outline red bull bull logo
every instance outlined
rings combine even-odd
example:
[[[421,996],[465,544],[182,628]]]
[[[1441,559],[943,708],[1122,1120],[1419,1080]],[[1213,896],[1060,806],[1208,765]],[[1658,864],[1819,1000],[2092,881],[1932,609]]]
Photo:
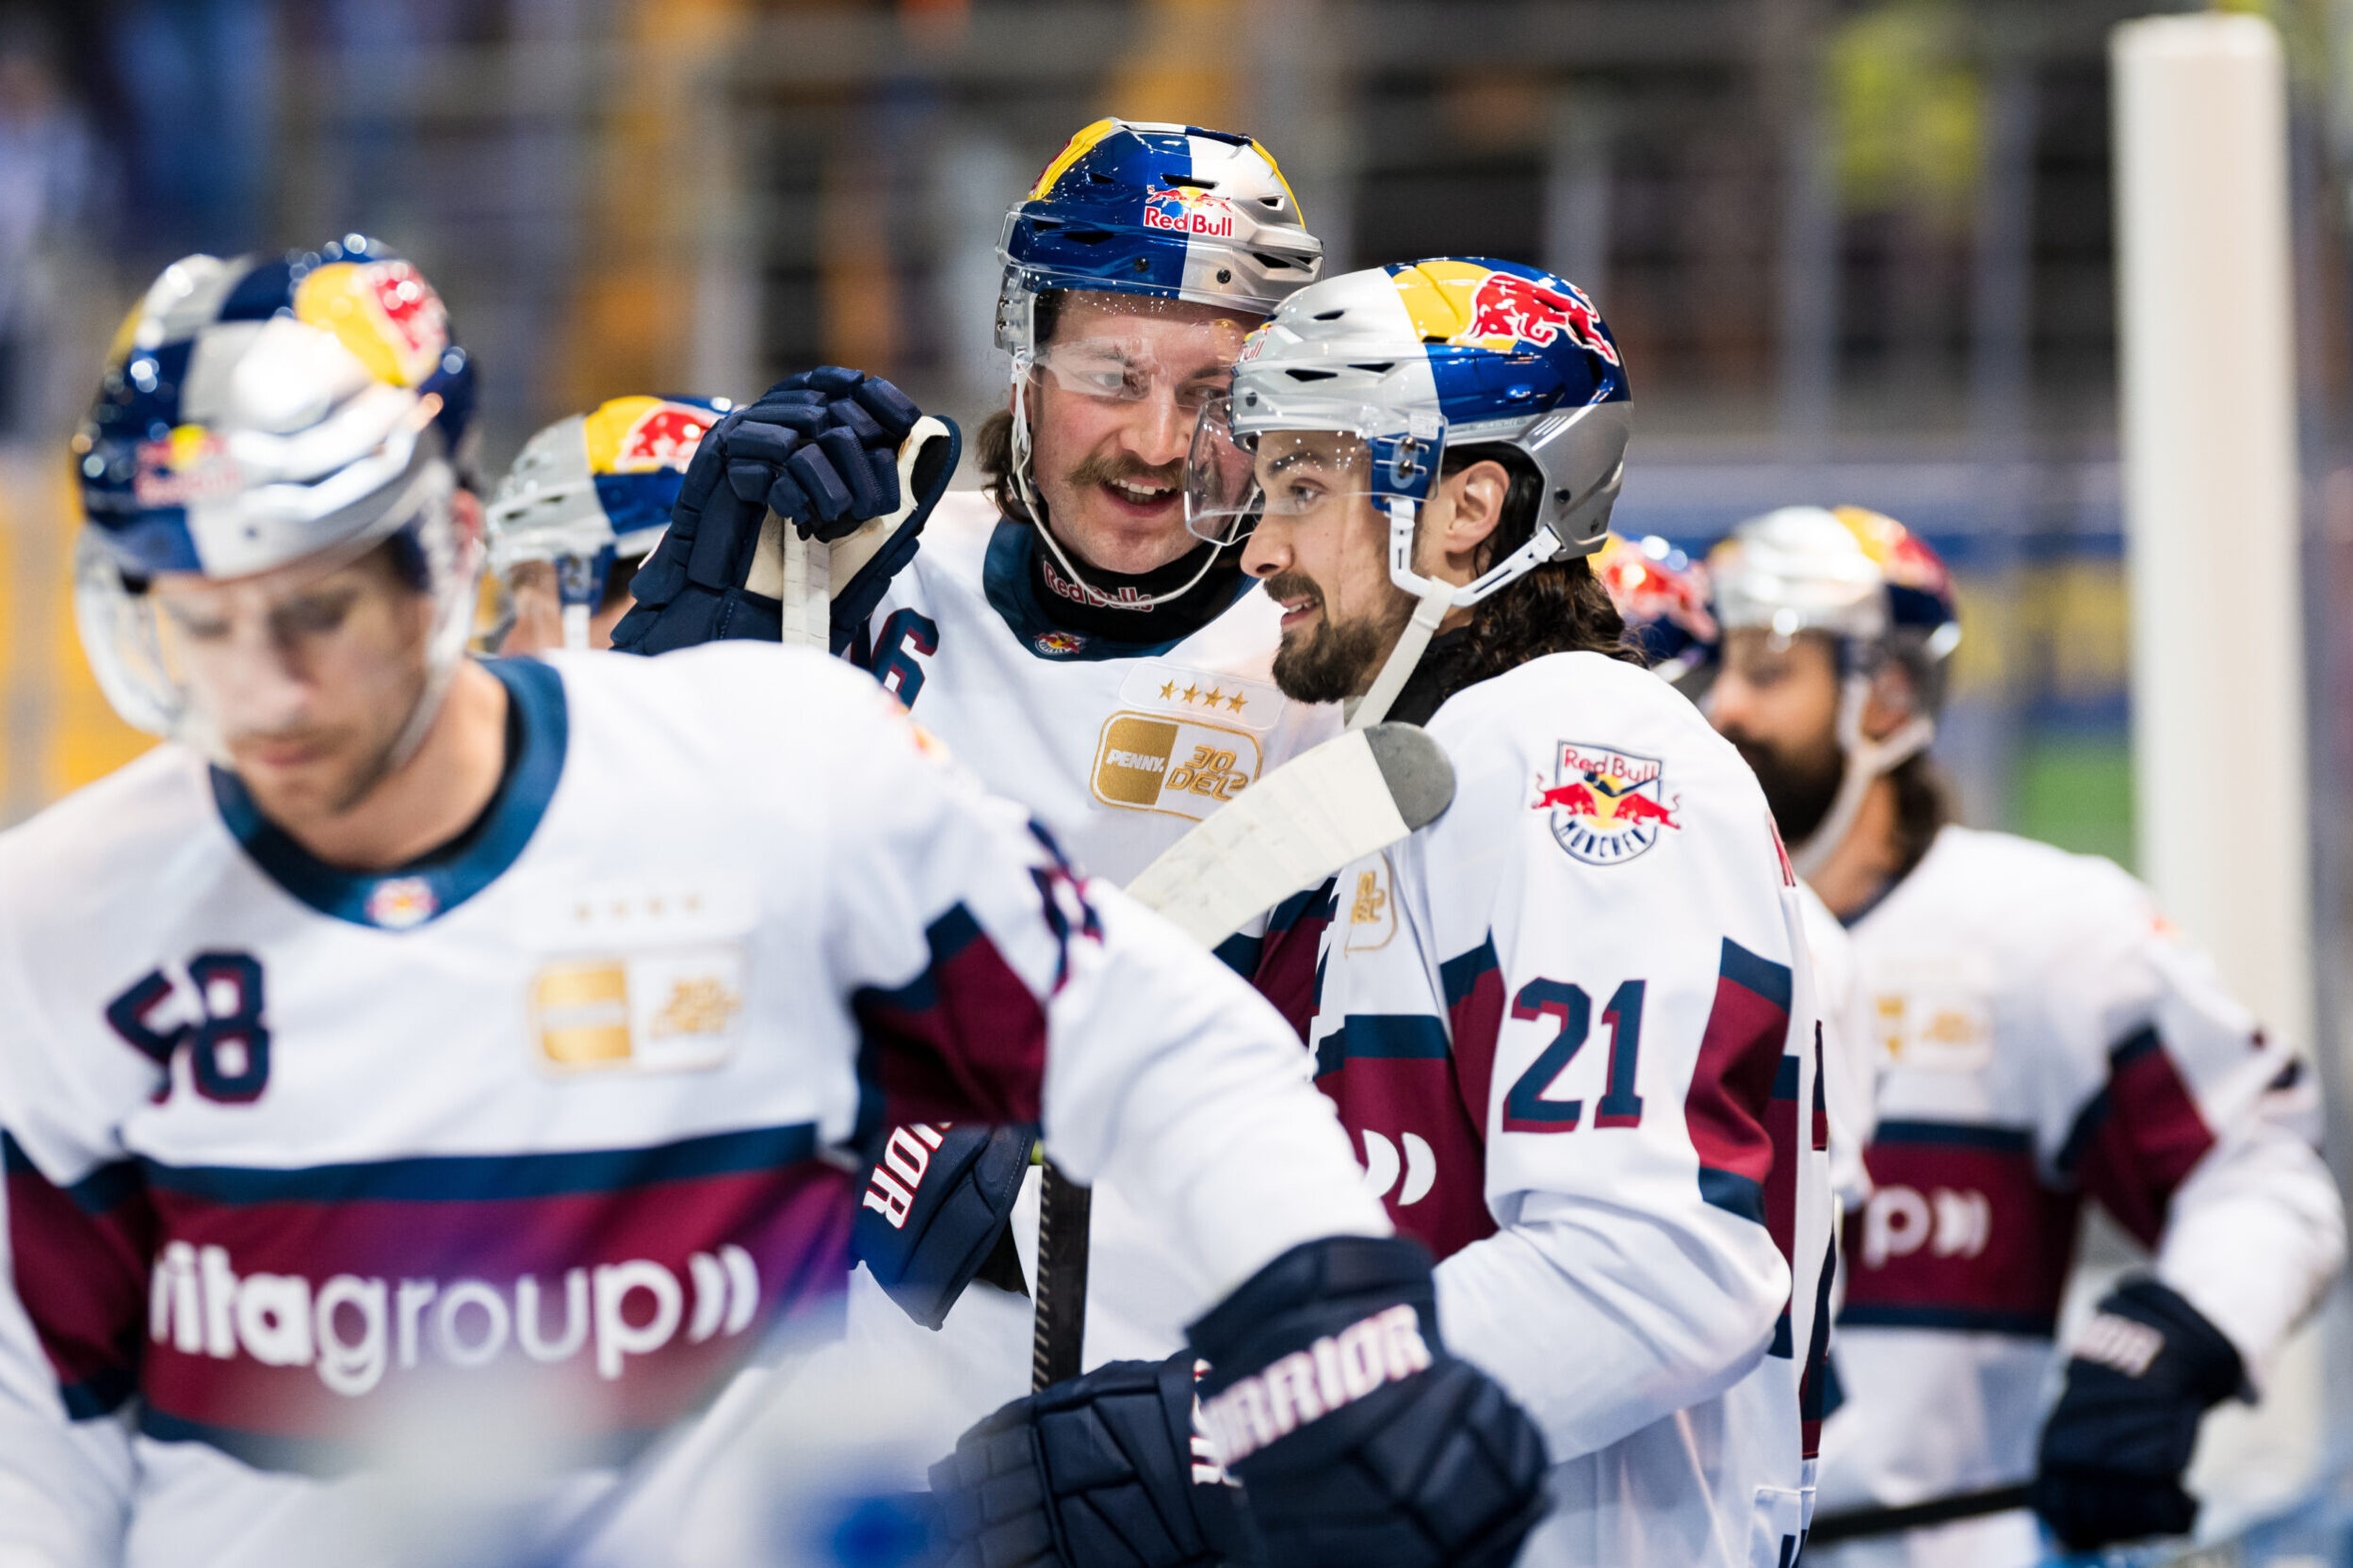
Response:
[[[221,440],[201,425],[185,424],[172,428],[165,437],[140,444],[135,454],[134,495],[140,507],[175,507],[234,493],[238,486],[238,469]]]
[[[1469,324],[1457,341],[1497,339],[1550,347],[1564,332],[1575,343],[1615,365],[1621,364],[1618,353],[1602,330],[1599,315],[1582,292],[1565,281],[1550,278],[1542,283],[1508,271],[1489,272],[1472,295]]]
[[[1550,812],[1552,835],[1570,857],[1594,865],[1615,865],[1635,858],[1656,845],[1663,831],[1680,831],[1676,816],[1680,798],[1668,799],[1662,794],[1663,766],[1659,759],[1636,755],[1612,747],[1559,742],[1554,783],[1548,786],[1539,776],[1531,809]]]
[[[611,465],[614,473],[629,473],[685,468],[713,419],[705,410],[686,405],[663,402],[653,405],[632,422],[619,442]]]
[[[1190,236],[1231,239],[1236,234],[1235,213],[1228,200],[1208,191],[1183,186],[1169,186],[1149,195],[1141,218],[1144,227]]]
[[[439,354],[447,342],[446,314],[441,299],[418,270],[406,261],[393,260],[369,264],[364,270],[364,279],[381,315],[383,329],[406,359]]]

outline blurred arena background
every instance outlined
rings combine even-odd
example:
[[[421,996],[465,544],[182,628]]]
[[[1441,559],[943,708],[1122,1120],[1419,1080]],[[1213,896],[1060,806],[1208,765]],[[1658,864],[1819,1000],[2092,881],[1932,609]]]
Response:
[[[1002,211],[1073,129],[1105,113],[1249,130],[1281,158],[1335,269],[1451,251],[1541,263],[1589,287],[1625,345],[1640,414],[1618,526],[1700,545],[1744,516],[1787,501],[1855,501],[1923,532],[1957,569],[1965,624],[1954,709],[1939,740],[1972,820],[2133,861],[2126,600],[2121,559],[2107,32],[2150,0],[0,0],[0,824],[19,819],[144,746],[105,709],[75,643],[66,574],[73,518],[63,445],[130,294],[176,254],[305,246],[356,229],[392,241],[434,278],[482,372],[492,476],[540,423],[627,391],[753,394],[778,373],[836,361],[891,375],[929,407],[971,420],[1002,396],[989,333]],[[2290,62],[2316,902],[2325,1055],[2346,1061],[2353,798],[2353,0],[2275,0]],[[2343,1352],[2319,1408],[2353,1413]],[[2231,570],[2227,518],[2215,518],[2215,571]]]

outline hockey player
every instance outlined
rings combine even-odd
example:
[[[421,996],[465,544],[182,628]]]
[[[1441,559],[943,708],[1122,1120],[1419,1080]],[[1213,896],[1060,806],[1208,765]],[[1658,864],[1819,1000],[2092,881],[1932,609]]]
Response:
[[[1250,138],[1191,127],[1101,121],[1076,135],[1006,216],[996,340],[1011,360],[1008,407],[982,427],[976,445],[983,490],[932,495],[909,515],[881,571],[836,597],[838,640],[990,786],[1030,807],[1090,873],[1124,881],[1184,832],[1284,758],[1337,731],[1335,713],[1286,702],[1268,678],[1276,613],[1226,552],[1186,530],[1180,473],[1201,405],[1222,389],[1244,334],[1321,269],[1321,254],[1273,157]],[[635,586],[641,607],[615,632],[618,646],[650,654],[719,636],[776,637],[775,605],[745,590],[758,523],[770,504],[824,538],[884,509],[896,476],[877,469],[875,492],[835,499],[794,466],[824,437],[894,446],[917,416],[894,388],[848,370],[823,370],[791,383],[718,428],[703,472],[690,476],[672,536]]]
[[[487,640],[494,651],[511,655],[610,646],[612,629],[632,604],[627,585],[665,531],[688,464],[706,430],[733,406],[725,399],[631,396],[609,399],[588,413],[569,415],[541,429],[525,445],[487,509],[488,568],[502,611]]]
[[[991,789],[1029,807],[1088,873],[1124,882],[1186,831],[1294,753],[1338,732],[1337,709],[1286,700],[1270,676],[1278,612],[1225,550],[1187,532],[1180,473],[1203,402],[1221,394],[1244,334],[1321,268],[1321,252],[1271,154],[1248,138],[1197,128],[1104,121],[1079,132],[1006,216],[996,333],[1011,363],[1007,408],[982,427],[976,445],[985,490],[945,494],[946,467],[933,461],[901,497],[889,455],[919,415],[889,383],[835,368],[795,378],[716,428],[688,477],[672,533],[634,586],[640,606],[615,632],[619,647],[651,653],[721,637],[777,637],[776,603],[750,590],[759,525],[771,507],[825,538],[909,502],[901,530],[836,596],[837,640]],[[852,1336],[875,1335],[884,1361],[941,1366],[940,1446],[1030,1386],[1035,1247],[1038,1180],[1019,1136],[966,1126],[931,1152],[910,1209],[894,1208],[894,1177],[879,1174],[867,1264],[916,1319],[941,1332],[910,1335],[888,1303],[852,1301]],[[1209,1288],[1111,1184],[1095,1193],[1083,1360],[1168,1356]],[[1244,932],[1221,951],[1245,974],[1256,961],[1256,940]],[[837,489],[811,470],[820,450],[846,482]]]
[[[0,1299],[0,1558],[62,1564],[370,1560],[381,1442],[516,1461],[511,1445],[432,1414],[535,1412],[556,1451],[532,1495],[573,1522],[563,1560],[671,1561],[687,1495],[610,1472],[613,1456],[699,1410],[766,1325],[821,1322],[841,1285],[858,1174],[836,1153],[864,1130],[927,1116],[1038,1122],[1074,1172],[1114,1171],[1228,1298],[1193,1340],[1235,1380],[1330,1362],[1337,1376],[1241,1472],[1297,1517],[1342,1504],[1374,1529],[1392,1511],[1444,1520],[1443,1544],[1487,1543],[1507,1557],[1537,1488],[1526,1418],[1431,1334],[1429,1265],[1379,1214],[1281,1024],[1238,979],[1115,892],[1076,880],[1038,832],[932,761],[906,718],[864,677],[815,655],[740,647],[655,662],[583,655],[481,665],[463,655],[479,558],[479,507],[462,486],[471,372],[429,283],[408,264],[357,239],[283,260],[189,258],[166,270],[126,325],[77,450],[90,532],[78,588],[87,649],[123,715],[174,740],[0,840],[0,1124],[7,1180]],[[465,1560],[550,1560],[543,1537],[469,1533]],[[1335,1562],[1328,1542],[1276,1533],[1284,1560]]]
[[[1821,1353],[1830,1218],[1814,1009],[1795,887],[1755,781],[1691,704],[1630,657],[1618,617],[1589,568],[1620,481],[1630,403],[1618,350],[1586,296],[1562,279],[1503,261],[1441,259],[1350,274],[1302,290],[1245,347],[1228,404],[1205,415],[1205,442],[1229,423],[1234,445],[1203,453],[1193,494],[1197,526],[1251,528],[1243,562],[1285,612],[1274,676],[1294,700],[1351,702],[1356,724],[1386,715],[1423,723],[1453,761],[1458,787],[1449,812],[1395,850],[1352,865],[1291,936],[1322,925],[1318,946],[1271,944],[1268,962],[1301,962],[1313,972],[1306,1033],[1317,1069],[1399,1227],[1437,1253],[1439,1314],[1451,1342],[1525,1402],[1548,1438],[1555,1510],[1522,1558],[1525,1563],[1770,1565],[1793,1560],[1812,1503],[1808,1369]],[[1247,1442],[1250,1414],[1210,1398],[1212,1430]]]
[[[1846,507],[1782,509],[1742,525],[1709,560],[1725,653],[1712,693],[1712,720],[1751,763],[1809,880],[1850,929],[1859,978],[1891,1053],[1867,1156],[1873,1195],[1845,1234],[1846,1293],[1835,1354],[1846,1404],[1830,1422],[1823,1480],[1823,1511],[1928,1503],[2033,1479],[2034,1507],[2070,1548],[2189,1528],[2196,1510],[2180,1480],[2205,1410],[2263,1389],[2273,1353],[2340,1267],[2344,1222],[2334,1187],[2312,1149],[2313,1087],[2291,1043],[2269,1038],[2157,913],[2146,890],[2110,863],[1953,824],[1927,752],[1958,626],[1948,574],[1923,542],[1891,518]],[[2046,1403],[2056,1318],[2087,1197],[2154,1252],[2154,1268],[2110,1293],[2071,1348],[2055,1409]],[[2032,1517],[2020,1511],[1844,1549],[1838,1560],[2004,1568],[2037,1558]]]

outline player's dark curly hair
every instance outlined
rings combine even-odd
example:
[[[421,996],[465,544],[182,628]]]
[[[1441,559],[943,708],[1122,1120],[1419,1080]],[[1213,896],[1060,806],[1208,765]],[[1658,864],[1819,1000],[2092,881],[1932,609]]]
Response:
[[[1642,656],[1627,637],[1623,619],[1585,558],[1548,561],[1476,606],[1451,674],[1457,688],[1490,677],[1539,656],[1553,653],[1592,652],[1639,664]],[[1451,448],[1441,461],[1440,475],[1452,475],[1485,460],[1500,463],[1510,477],[1501,520],[1482,549],[1476,564],[1482,572],[1527,542],[1544,497],[1545,480],[1532,459],[1517,448],[1499,443]]]

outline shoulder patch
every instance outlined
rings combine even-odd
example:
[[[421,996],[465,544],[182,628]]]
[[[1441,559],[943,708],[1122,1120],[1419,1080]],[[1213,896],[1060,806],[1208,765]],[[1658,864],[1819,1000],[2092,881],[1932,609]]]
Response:
[[[1551,835],[1571,859],[1597,865],[1618,865],[1649,850],[1665,831],[1680,831],[1675,814],[1680,799],[1664,794],[1663,760],[1626,752],[1615,747],[1563,740],[1557,743],[1553,782],[1549,788],[1539,775],[1531,809],[1550,811]]]

